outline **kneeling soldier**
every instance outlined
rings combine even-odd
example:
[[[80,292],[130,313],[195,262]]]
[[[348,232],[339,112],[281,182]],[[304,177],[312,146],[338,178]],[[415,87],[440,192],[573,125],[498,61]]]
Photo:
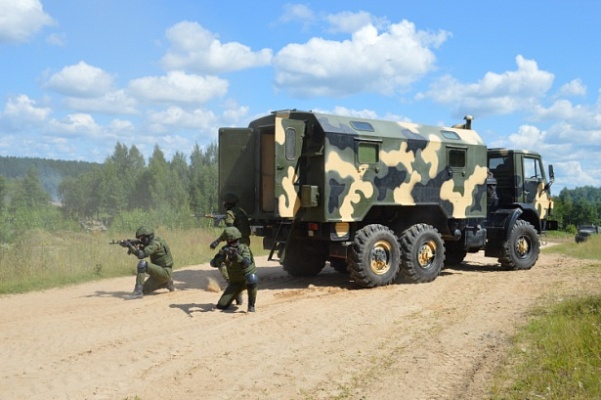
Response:
[[[158,289],[165,288],[171,291],[175,290],[172,278],[173,259],[170,249],[165,240],[159,237],[155,237],[153,229],[142,225],[136,232],[136,238],[140,242],[134,246],[130,241],[122,241],[123,245],[129,248],[128,254],[133,254],[137,256],[139,260],[137,267],[136,285],[132,294],[126,297],[128,299],[135,299],[142,298],[144,294],[148,294]],[[147,257],[151,258],[149,262],[143,259]],[[150,277],[144,282],[147,273]]]
[[[248,312],[254,312],[258,288],[258,277],[256,273],[256,268],[251,250],[246,244],[240,243],[241,233],[236,227],[226,227],[223,236],[227,243],[219,251],[210,262],[211,266],[217,268],[223,264],[226,266],[229,278],[228,285],[219,300],[216,308],[221,309],[228,309],[239,294],[246,289],[248,294]]]

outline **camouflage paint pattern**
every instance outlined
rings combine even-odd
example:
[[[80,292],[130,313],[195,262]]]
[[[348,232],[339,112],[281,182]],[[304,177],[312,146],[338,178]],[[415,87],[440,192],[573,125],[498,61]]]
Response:
[[[362,220],[372,206],[379,205],[396,205],[411,206],[421,204],[434,204],[440,206],[449,218],[481,217],[485,215],[486,150],[483,142],[475,131],[427,126],[411,123],[359,120],[368,122],[374,126],[374,132],[365,133],[354,130],[350,122],[359,119],[317,115],[319,122],[326,133],[324,156],[325,160],[326,182],[324,189],[324,220],[348,222]],[[379,160],[372,164],[358,163],[355,142],[371,143],[375,138],[379,146]],[[465,150],[467,163],[460,173],[450,173],[446,155],[449,148]],[[446,138],[442,131],[453,132],[454,139]]]
[[[280,179],[281,190],[276,189],[277,209],[280,216],[287,218],[293,218],[297,213],[301,205],[301,200],[299,196],[299,189],[294,184],[298,179],[295,166],[290,163],[286,158],[286,128],[283,122],[288,119],[290,115],[289,113],[281,113],[276,116],[275,121],[275,148],[276,168],[284,172]],[[280,187],[276,182],[276,188]]]
[[[470,129],[430,126],[413,123],[366,119],[284,109],[253,121],[248,125],[255,136],[255,143],[261,143],[263,135],[273,135],[274,155],[257,152],[259,157],[274,157],[275,177],[264,176],[273,186],[270,190],[264,181],[257,184],[258,196],[267,196],[275,201],[275,210],[257,210],[249,217],[258,219],[275,217],[292,218],[317,222],[345,222],[362,221],[373,206],[411,206],[424,205],[438,207],[448,219],[486,218],[486,182],[488,174],[486,145],[476,131]],[[532,205],[543,219],[548,215],[550,200],[548,193],[544,189],[544,178],[538,189]],[[318,206],[302,207],[301,190],[302,185],[314,187],[317,192]],[[358,148],[361,143],[374,147],[375,160],[365,159],[359,161]],[[464,163],[451,166],[451,150],[456,154],[464,152]],[[254,198],[254,193],[248,192],[247,197]],[[252,172],[246,170],[240,174]]]

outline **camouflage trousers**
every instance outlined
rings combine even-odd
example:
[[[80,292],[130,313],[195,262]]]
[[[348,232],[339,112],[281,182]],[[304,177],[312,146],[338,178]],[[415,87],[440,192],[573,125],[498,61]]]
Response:
[[[136,280],[136,286],[143,285],[143,293],[146,294],[153,292],[158,289],[164,287],[167,282],[172,278],[172,267],[162,267],[152,263],[148,263],[147,269],[146,273],[138,273]],[[150,275],[146,280],[146,274]]]
[[[243,291],[247,289],[248,295],[248,305],[254,307],[255,305],[258,290],[256,286],[249,290],[247,287],[246,281],[242,281],[238,281],[232,282],[230,281],[219,300],[217,306],[218,309],[227,309],[233,302]]]

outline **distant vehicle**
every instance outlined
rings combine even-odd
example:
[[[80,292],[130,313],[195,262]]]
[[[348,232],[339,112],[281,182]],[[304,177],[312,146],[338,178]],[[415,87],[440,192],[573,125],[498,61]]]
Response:
[[[600,233],[601,228],[597,226],[593,225],[579,225],[577,234],[575,236],[575,242],[577,243],[581,243],[587,241],[591,234],[596,234]]]
[[[443,266],[461,263],[468,252],[484,250],[487,257],[495,257],[505,269],[531,269],[539,257],[539,234],[557,227],[556,221],[548,220],[552,207],[550,187],[554,179],[552,165],[547,179],[540,154],[531,151],[489,148],[471,127],[472,116],[465,116],[465,123],[450,127],[430,126],[413,123],[387,121],[292,110],[282,110],[252,121],[247,128],[220,128],[219,133],[219,188],[221,193],[238,193],[241,207],[247,211],[256,236],[264,236],[264,248],[271,250],[269,259],[276,255],[285,270],[293,276],[316,276],[327,262],[337,271],[348,272],[355,284],[365,287],[389,285],[401,274],[416,283],[429,282],[438,276]]]

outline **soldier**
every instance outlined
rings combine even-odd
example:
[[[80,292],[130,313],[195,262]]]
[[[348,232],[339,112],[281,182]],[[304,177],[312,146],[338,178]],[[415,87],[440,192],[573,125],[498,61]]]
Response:
[[[258,278],[252,253],[249,247],[241,241],[242,236],[239,230],[234,227],[226,227],[222,235],[227,244],[223,246],[210,262],[210,265],[217,268],[223,264],[226,266],[229,279],[228,285],[220,298],[216,307],[218,309],[225,309],[229,308],[233,301],[246,289],[248,294],[248,312],[255,312],[255,304],[258,288]]]
[[[237,206],[239,199],[235,193],[226,193],[222,198],[224,207],[227,211],[225,221],[227,227],[235,227],[240,231],[241,235],[240,243],[250,246],[250,233],[251,231],[247,213],[241,208]],[[225,281],[229,283],[229,278],[226,266],[221,264],[218,268]],[[222,235],[210,244],[210,248],[213,249],[217,248],[221,242],[226,240],[223,233]],[[242,296],[239,296],[236,300],[236,304],[241,305],[242,303]]]
[[[142,298],[144,294],[147,294],[161,288],[166,288],[171,292],[175,290],[172,278],[173,259],[170,249],[165,240],[159,237],[155,237],[153,229],[146,226],[142,226],[136,232],[136,238],[140,240],[140,244],[134,245],[128,241],[123,241],[129,249],[128,254],[133,254],[137,256],[139,260],[137,267],[137,275],[135,288],[132,294],[126,297],[128,299],[135,299]],[[150,263],[143,259],[147,257],[150,257]],[[144,281],[146,274],[150,275],[148,279]]]

